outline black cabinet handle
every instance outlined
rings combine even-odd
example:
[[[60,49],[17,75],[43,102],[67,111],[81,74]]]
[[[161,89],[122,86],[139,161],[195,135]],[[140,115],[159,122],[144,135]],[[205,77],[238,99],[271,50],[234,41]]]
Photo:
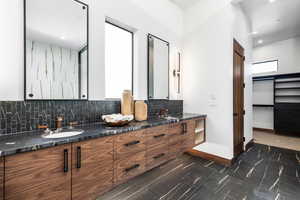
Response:
[[[165,156],[165,153],[160,154],[158,155],[153,157],[153,159],[158,159]]]
[[[184,123],[182,125],[183,132],[182,133],[183,135],[187,133],[187,125],[188,124]]]
[[[64,152],[64,172],[67,173],[69,169],[68,164],[68,149],[65,149]]]
[[[238,116],[238,113],[233,113],[233,116]]]
[[[139,144],[141,142],[139,141],[135,141],[125,144],[124,145],[128,147],[134,145]]]
[[[140,164],[136,164],[131,167],[125,169],[125,172],[128,172],[132,170],[136,169],[140,167]]]
[[[160,138],[165,136],[167,134],[162,134],[154,136],[153,136],[155,139]]]
[[[80,169],[81,167],[81,147],[77,147],[77,169]]]

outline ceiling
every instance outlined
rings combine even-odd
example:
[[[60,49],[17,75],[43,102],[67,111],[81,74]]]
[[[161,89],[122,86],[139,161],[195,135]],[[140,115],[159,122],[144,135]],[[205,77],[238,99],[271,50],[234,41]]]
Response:
[[[300,35],[300,0],[276,0],[270,4],[270,0],[242,0],[241,4],[244,10],[250,19],[251,20],[253,33],[252,33],[254,40],[254,46],[259,46],[283,40]],[[261,40],[262,44],[259,44],[259,40]]]
[[[26,0],[26,33],[27,39],[31,40],[59,46],[69,48],[76,50],[82,49],[87,43],[87,9],[83,9],[83,5],[73,0]]]
[[[174,3],[181,8],[185,10],[186,9],[187,9],[198,2],[202,0],[169,0]]]

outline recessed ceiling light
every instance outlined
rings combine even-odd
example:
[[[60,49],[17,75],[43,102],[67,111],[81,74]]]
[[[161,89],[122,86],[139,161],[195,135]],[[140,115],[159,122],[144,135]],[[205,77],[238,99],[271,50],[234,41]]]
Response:
[[[65,37],[63,36],[61,36],[60,39],[65,40]]]
[[[262,44],[263,42],[263,40],[258,40],[258,44]]]
[[[259,33],[257,31],[253,31],[252,34],[255,35]]]
[[[272,3],[276,1],[277,0],[269,0],[270,3]]]

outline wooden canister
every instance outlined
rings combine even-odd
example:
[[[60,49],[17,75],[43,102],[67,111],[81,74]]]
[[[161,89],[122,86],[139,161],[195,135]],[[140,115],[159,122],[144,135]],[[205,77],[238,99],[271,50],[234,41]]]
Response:
[[[143,101],[136,101],[135,104],[135,120],[138,121],[143,121],[147,120],[148,114],[148,108],[147,104]]]
[[[121,107],[121,111],[122,115],[133,115],[134,111],[134,104],[132,94],[130,90],[124,90],[122,94]]]

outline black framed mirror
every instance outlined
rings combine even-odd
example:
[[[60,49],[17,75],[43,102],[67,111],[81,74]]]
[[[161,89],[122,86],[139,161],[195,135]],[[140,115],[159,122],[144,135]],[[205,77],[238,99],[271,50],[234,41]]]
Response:
[[[151,34],[148,34],[148,99],[169,99],[169,69],[170,49],[170,43],[158,37]]]
[[[88,22],[89,9],[88,5],[80,1],[76,0],[24,0],[24,50],[25,86],[24,88],[25,100],[88,100],[88,77],[89,59],[88,31],[89,27]]]

